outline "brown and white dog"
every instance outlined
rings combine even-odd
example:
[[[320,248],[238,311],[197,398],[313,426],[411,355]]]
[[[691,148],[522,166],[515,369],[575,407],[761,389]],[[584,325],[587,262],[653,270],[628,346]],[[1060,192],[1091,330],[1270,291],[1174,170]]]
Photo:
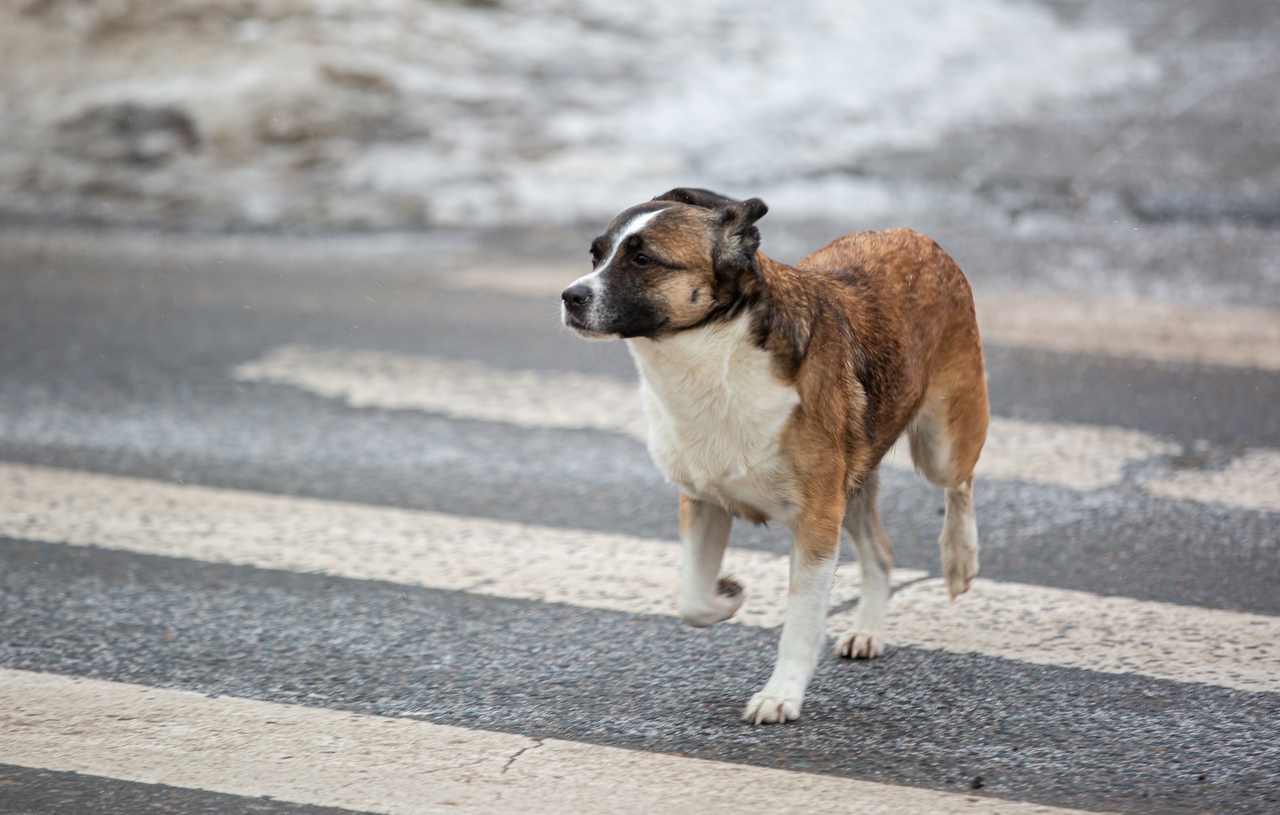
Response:
[[[790,268],[761,255],[756,221],[768,211],[760,199],[738,201],[701,189],[676,189],[621,213],[591,246],[594,269],[562,292],[563,323],[589,339],[625,338],[639,369],[651,456],[679,489],[683,563],[678,605],[682,618],[698,627],[731,618],[745,598],[742,586],[720,572],[733,517],[784,522],[792,530],[789,603],[773,676],[746,706],[745,718],[755,724],[797,719],[821,648],[842,526],[854,543],[862,575],[862,595],[852,628],[836,644],[841,657],[870,658],[882,654],[893,551],[876,512],[879,461],[905,430],[915,466],[946,493],[946,514],[940,539],[943,572],[953,598],[966,591],[979,566],[971,479],[989,424],[983,357],[970,289],[959,267],[935,242],[909,229],[857,233],[838,239]]]

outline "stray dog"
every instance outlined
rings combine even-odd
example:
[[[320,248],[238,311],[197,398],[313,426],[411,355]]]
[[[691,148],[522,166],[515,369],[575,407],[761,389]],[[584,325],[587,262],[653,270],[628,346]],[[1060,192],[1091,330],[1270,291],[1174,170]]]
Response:
[[[703,189],[679,188],[622,212],[592,244],[593,271],[562,291],[562,321],[589,339],[625,338],[639,370],[651,456],[668,479],[680,488],[680,529],[684,555],[677,607],[684,621],[701,628],[732,617],[744,599],[743,587],[719,573],[734,516],[760,523],[777,518],[792,530],[788,608],[773,675],[746,707],[744,718],[756,724],[797,719],[825,637],[825,622],[842,526],[854,543],[862,577],[862,595],[853,626],[836,644],[839,656],[870,659],[882,654],[893,551],[877,514],[879,461],[905,430],[916,469],[946,493],[946,510],[940,542],[943,570],[952,599],[967,590],[979,567],[972,478],[990,418],[982,352],[969,285],[958,266],[935,242],[909,229],[856,233],[838,239],[790,268],[761,254],[756,223],[768,210],[760,199],[737,201]]]

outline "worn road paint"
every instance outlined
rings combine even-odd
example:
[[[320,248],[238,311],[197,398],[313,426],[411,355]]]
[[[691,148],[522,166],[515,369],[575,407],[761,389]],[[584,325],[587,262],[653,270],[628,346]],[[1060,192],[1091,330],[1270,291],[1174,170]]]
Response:
[[[1075,811],[996,799],[546,739],[438,725],[412,719],[388,718],[230,697],[210,698],[197,693],[13,670],[0,670],[0,763],[184,788],[392,815],[423,815],[445,811],[475,815],[561,815],[567,813],[624,815],[671,811],[672,796],[677,794],[682,812],[774,814],[803,801],[807,814],[927,812],[942,815],[978,815],[996,810],[1009,815],[1051,815]]]
[[[0,463],[0,534],[19,539],[102,547],[145,554],[464,591],[487,595],[641,614],[673,614],[680,546],[671,542],[416,511],[287,497]],[[974,590],[951,604],[935,580],[902,587],[891,602],[890,642],[926,648],[979,653],[1013,660],[1280,693],[1280,618],[1094,595],[1050,588],[978,581]],[[744,583],[749,595],[735,623],[772,629],[782,622],[787,596],[787,558],[735,548],[728,555],[728,569]],[[857,595],[856,567],[845,566],[830,598],[833,608],[846,608]],[[925,577],[921,571],[897,570],[894,581],[899,586]],[[843,611],[832,616],[831,631],[841,633],[850,623]]]
[[[322,350],[305,346],[286,346],[234,369],[238,380],[290,385],[355,407],[426,411],[458,418],[503,422],[529,428],[591,429],[625,434],[642,441],[646,438],[646,424],[636,385],[577,373],[496,369],[477,362],[369,351]],[[976,470],[980,476],[1062,486],[1079,490],[1099,489],[1122,482],[1127,465],[1156,456],[1177,454],[1180,447],[1135,430],[1060,423],[1036,423],[996,417],[992,421],[987,443]],[[886,466],[911,469],[909,457],[900,451],[886,457]]]
[[[1132,674],[1253,691],[1280,692],[1280,618],[1099,595],[1085,592],[977,579],[968,592],[952,603],[943,579],[929,579],[897,590],[889,606],[890,640],[955,653],[978,653],[1042,665],[1066,666],[1113,674]],[[832,634],[844,633],[853,617],[843,613],[828,620]]]
[[[1280,512],[1280,451],[1267,449],[1248,451],[1219,471],[1182,471],[1167,478],[1151,480],[1145,483],[1144,488],[1156,495],[1179,500],[1188,500],[1261,510],[1271,512]]]

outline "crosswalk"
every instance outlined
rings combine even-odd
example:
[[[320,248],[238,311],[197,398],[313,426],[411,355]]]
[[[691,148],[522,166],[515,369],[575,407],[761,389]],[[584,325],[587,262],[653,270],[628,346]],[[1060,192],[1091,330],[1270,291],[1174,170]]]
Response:
[[[645,420],[633,384],[575,373],[496,369],[476,360],[457,360],[373,351],[347,351],[292,345],[278,348],[258,359],[239,364],[233,374],[242,381],[283,384],[342,401],[353,407],[427,411],[460,418],[502,422],[531,428],[593,429],[645,439]],[[1061,486],[1078,490],[1095,490],[1121,483],[1129,466],[1179,453],[1182,447],[1135,429],[994,418],[976,471],[980,476]],[[1154,494],[1188,500],[1275,511],[1280,508],[1280,450],[1254,450],[1222,471],[1186,471],[1140,484]],[[884,461],[890,468],[911,469],[909,453],[895,448]]]
[[[0,761],[120,779],[392,815],[446,812],[557,815],[568,812],[604,812],[643,815],[668,809],[677,794],[681,811],[758,813],[764,815],[788,811],[800,800],[812,814],[926,812],[941,815],[1068,815],[1079,810],[983,799],[968,795],[814,775],[438,725],[402,718],[360,716],[343,712],[233,698],[210,699],[201,694],[0,669]]]
[[[679,543],[423,512],[169,484],[104,475],[0,464],[0,534],[11,538],[127,550],[136,553],[419,586],[638,614],[674,614],[673,586],[678,585]],[[952,604],[942,581],[917,570],[898,569],[889,633],[892,641],[924,648],[977,653],[1008,659],[1257,691],[1280,692],[1280,618],[1094,595],[1089,593],[980,580],[962,601]],[[726,566],[746,585],[750,598],[732,623],[772,629],[782,624],[787,598],[787,557],[745,550],[732,553]],[[830,602],[835,610],[848,606],[859,596],[855,569],[842,570]],[[848,612],[831,615],[831,633],[838,636],[852,624]]]
[[[674,787],[688,811],[782,812],[801,790],[814,812],[1065,813],[1073,810],[776,770],[292,705],[4,669],[0,674],[0,763],[244,796],[383,813],[469,812],[653,812]],[[0,464],[0,535],[15,539],[433,588],[644,615],[669,614],[679,551],[675,543],[412,511],[218,489],[47,468]],[[899,645],[1266,693],[1280,693],[1280,618],[1196,608],[981,580],[959,603],[949,603],[944,585],[918,571],[898,570],[890,635]],[[768,628],[780,624],[785,598],[785,558],[758,552],[733,552],[731,565],[752,595],[737,624]],[[832,634],[846,626],[857,583],[844,574],[833,597]],[[760,790],[744,803],[732,793],[745,788]],[[632,791],[623,801],[609,793],[624,787]]]
[[[735,547],[726,566],[748,589],[738,617],[705,637],[672,621],[680,545],[672,540],[321,497],[305,497],[74,467],[0,461],[0,548],[15,578],[47,580],[11,609],[0,679],[0,765],[268,801],[378,813],[790,812],[873,813],[1064,813],[1083,810],[1055,804],[1080,800],[1088,811],[1158,811],[1133,798],[1093,796],[964,768],[947,777],[930,767],[922,784],[910,754],[883,773],[868,755],[902,741],[919,754],[1021,768],[1031,777],[1074,772],[1072,762],[1102,774],[1119,750],[1138,750],[1187,775],[1179,784],[1233,783],[1239,800],[1266,802],[1276,774],[1238,778],[1227,768],[1169,761],[1168,751],[1235,757],[1258,749],[1280,762],[1280,746],[1261,744],[1280,722],[1280,616],[984,578],[956,602],[924,568],[895,569],[887,660],[839,666],[856,677],[817,683],[814,707],[798,727],[751,731],[731,717],[740,699],[702,696],[697,664],[719,660],[763,669],[787,603],[787,559],[781,553]],[[594,654],[625,649],[641,629],[689,665],[651,681],[676,686],[667,696],[634,677],[606,704],[597,729],[558,730],[525,707],[490,706],[479,722],[439,712],[496,681],[482,660],[464,667],[467,686],[428,705],[418,695],[385,707],[336,698],[337,678],[282,698],[283,680],[258,667],[221,684],[205,679],[251,653],[273,624],[296,633],[330,604],[357,606],[373,591],[418,597],[431,614],[444,614],[453,602],[498,603],[510,620],[552,613],[606,627]],[[292,343],[263,348],[226,371],[226,377],[265,395],[281,387],[357,411],[405,412],[529,431],[573,430],[641,442],[645,429],[633,383],[596,375],[497,366],[486,361]],[[1182,470],[1169,462],[1188,453],[1180,442],[1138,429],[998,417],[978,471],[986,492],[1010,496],[1024,484],[1059,492],[1082,505],[1123,492],[1146,500],[1232,513],[1280,513],[1280,449],[1226,451],[1212,468]],[[266,619],[242,639],[179,658],[160,654],[181,626],[219,630],[221,618],[166,617],[176,595],[140,584],[155,566],[232,568],[216,580],[248,584],[262,603],[300,581],[297,619]],[[1150,357],[1275,371],[1267,319],[1217,341],[1209,328],[1192,328],[1194,352],[1171,339]],[[103,631],[164,630],[103,660],[78,655],[68,618],[92,629],[101,616]],[[1107,348],[1076,346],[1072,352],[1120,355],[1151,346],[1164,305],[1130,313],[1133,330]],[[850,626],[859,591],[856,568],[843,563],[830,601],[829,632],[836,636]],[[408,634],[362,609],[355,618],[382,654]],[[211,600],[225,590],[192,582],[170,590],[199,592],[193,608],[228,608]],[[499,649],[493,632],[464,618],[476,640],[462,650]],[[954,718],[983,737],[941,749]],[[93,581],[116,600],[73,599],[75,580]],[[847,757],[804,745],[815,732],[837,740]],[[607,673],[594,656],[586,668],[557,662],[551,674]],[[1062,734],[1089,719],[1113,741]],[[723,680],[745,699],[756,680],[730,671]],[[1104,307],[1080,306],[1080,320],[1122,320]],[[1018,326],[996,327],[989,334],[1018,342]],[[909,472],[909,458],[897,450],[886,466]],[[515,285],[464,275],[456,285]],[[992,710],[1023,725],[983,721]],[[912,722],[915,707],[936,712]],[[579,637],[572,631],[529,637]]]

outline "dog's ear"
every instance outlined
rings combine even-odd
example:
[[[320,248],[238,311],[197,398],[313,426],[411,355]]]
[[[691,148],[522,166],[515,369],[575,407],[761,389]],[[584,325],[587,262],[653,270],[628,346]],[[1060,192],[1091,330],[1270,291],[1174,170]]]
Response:
[[[760,198],[753,198],[743,201],[731,201],[727,204],[716,207],[718,234],[712,261],[718,275],[738,273],[754,267],[754,259],[760,243],[760,234],[754,223],[768,212],[768,208]]]
[[[699,188],[675,188],[652,199],[654,201],[671,201],[708,209],[715,209],[740,202],[733,199],[708,190]]]

